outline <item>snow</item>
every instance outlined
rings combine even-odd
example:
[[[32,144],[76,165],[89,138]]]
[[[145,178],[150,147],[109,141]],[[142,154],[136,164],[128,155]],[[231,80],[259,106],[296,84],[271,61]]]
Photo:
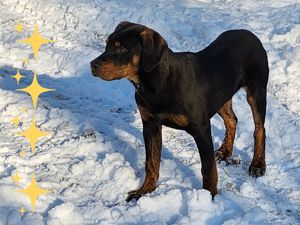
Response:
[[[267,1],[239,0],[176,0],[169,1],[91,0],[2,0],[0,4],[1,33],[0,56],[0,224],[54,224],[221,224],[300,224],[300,95],[300,3],[296,0]],[[239,165],[218,164],[219,193],[213,202],[208,191],[202,189],[201,165],[198,151],[192,138],[183,132],[163,127],[163,151],[158,188],[138,201],[126,203],[127,192],[138,187],[143,181],[145,156],[142,135],[142,123],[134,101],[134,89],[128,80],[105,82],[90,75],[89,62],[103,51],[106,38],[119,22],[125,20],[141,23],[156,29],[167,41],[174,51],[198,51],[206,46],[224,30],[239,28],[249,29],[260,37],[268,53],[270,69],[266,126],[267,135],[266,150],[267,173],[264,177],[254,179],[246,175],[253,155],[253,122],[251,112],[242,90],[237,93],[233,100],[234,110],[239,120],[234,147],[234,156],[242,161]],[[15,90],[30,85],[35,67],[42,85],[57,90],[42,95],[38,102],[38,109],[35,113],[37,126],[50,135],[38,141],[35,154],[31,154],[28,141],[15,135],[29,127],[34,110],[27,94]],[[31,48],[16,41],[31,36],[35,21],[39,25],[41,34],[48,39],[53,39],[57,41],[40,48],[38,63],[34,62]],[[43,188],[51,191],[45,196],[38,197],[36,212],[31,212],[30,200],[16,190],[27,187],[31,180],[32,173],[36,174],[37,183]],[[221,118],[215,116],[211,121],[215,150],[223,141],[224,127]],[[15,74],[18,67],[26,77],[19,86],[10,76]],[[17,172],[21,175],[20,185],[16,186],[10,177]],[[25,30],[18,34],[14,29],[19,19]],[[10,123],[15,116],[19,116],[21,123],[19,128]],[[22,218],[18,210],[23,207],[27,210]],[[29,108],[26,114],[20,110],[24,104]],[[25,66],[21,59],[30,57],[29,63]],[[25,150],[25,157],[19,157],[20,150]]]

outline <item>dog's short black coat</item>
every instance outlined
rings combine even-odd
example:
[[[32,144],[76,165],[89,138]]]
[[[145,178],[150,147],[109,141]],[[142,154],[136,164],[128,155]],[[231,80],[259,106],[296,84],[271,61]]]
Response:
[[[184,130],[193,136],[199,151],[202,165],[203,187],[211,192],[213,196],[217,194],[217,174],[215,158],[219,160],[227,160],[232,154],[233,143],[236,129],[237,119],[232,109],[232,96],[242,87],[246,89],[248,102],[251,108],[255,124],[254,139],[254,155],[249,170],[249,174],[256,177],[264,175],[266,167],[265,158],[265,130],[264,126],[266,110],[266,91],[269,73],[267,55],[259,39],[252,32],[245,30],[231,30],[223,33],[207,47],[201,51],[195,53],[187,52],[174,52],[168,48],[166,41],[155,31],[145,26],[128,22],[121,22],[108,38],[106,48],[104,53],[91,62],[92,74],[106,80],[126,78],[132,82],[136,88],[135,98],[140,112],[143,124],[143,133],[146,151],[145,178],[142,187],[129,193],[127,200],[137,199],[144,194],[155,190],[158,178],[162,144],[161,129],[162,125]],[[226,130],[224,141],[219,150],[214,153],[211,133],[210,118],[217,113],[223,118]]]

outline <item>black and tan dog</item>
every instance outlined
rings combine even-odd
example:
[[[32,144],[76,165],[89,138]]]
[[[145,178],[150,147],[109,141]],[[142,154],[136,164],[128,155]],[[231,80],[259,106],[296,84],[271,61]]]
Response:
[[[168,48],[166,41],[155,31],[145,26],[128,22],[121,22],[107,40],[107,45],[104,53],[91,62],[92,74],[106,80],[112,80],[126,78],[130,80],[136,88],[135,98],[143,123],[143,133],[146,151],[145,177],[143,185],[137,190],[130,192],[127,201],[140,198],[143,194],[151,192],[156,189],[156,183],[159,177],[159,169],[161,157],[162,141],[161,125],[183,130],[192,135],[196,143],[201,157],[203,181],[203,188],[209,190],[213,196],[217,194],[217,182],[218,178],[211,133],[210,118],[217,113],[223,118],[226,129],[224,141],[220,148],[215,154],[218,160],[225,160],[232,155],[233,143],[236,129],[237,119],[232,109],[232,96],[242,87],[246,89],[248,102],[251,107],[255,125],[254,138],[254,155],[249,170],[249,174],[256,177],[264,175],[266,169],[265,156],[265,130],[264,126],[266,110],[266,90],[269,73],[267,55],[259,39],[252,32],[245,30],[231,30],[223,33],[205,49],[196,53],[186,52],[174,52]]]

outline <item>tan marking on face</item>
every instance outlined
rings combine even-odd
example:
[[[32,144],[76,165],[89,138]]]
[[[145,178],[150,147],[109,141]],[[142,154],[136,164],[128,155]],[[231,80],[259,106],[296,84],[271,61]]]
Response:
[[[137,68],[130,63],[126,65],[117,66],[111,61],[107,61],[109,62],[101,63],[97,70],[97,73],[102,79],[107,80],[112,80],[126,78],[134,80],[138,80],[135,78],[138,77],[137,72]]]
[[[140,56],[138,55],[134,55],[132,60],[132,64],[136,66],[139,65],[140,61]]]
[[[143,121],[148,121],[152,116],[153,118],[153,114],[146,108],[140,105],[138,105],[138,107],[141,117]]]
[[[136,55],[134,55],[131,62],[131,65],[138,70],[139,62],[140,64],[140,56]],[[139,82],[139,77],[137,72],[135,73],[134,73],[128,76],[127,79],[128,79],[135,83],[136,84],[140,83]]]
[[[116,41],[115,43],[115,47],[120,47],[121,45],[119,41]]]

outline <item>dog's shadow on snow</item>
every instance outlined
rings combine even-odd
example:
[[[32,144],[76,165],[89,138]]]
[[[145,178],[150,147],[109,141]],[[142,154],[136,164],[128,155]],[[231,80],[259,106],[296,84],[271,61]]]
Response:
[[[47,88],[55,89],[55,91],[42,94],[39,99],[37,111],[43,107],[49,110],[53,108],[58,108],[69,111],[83,123],[80,135],[86,135],[86,123],[92,130],[87,131],[88,135],[94,132],[99,133],[108,148],[98,150],[98,160],[103,160],[107,153],[118,152],[128,161],[136,173],[136,175],[142,182],[144,175],[144,161],[145,155],[144,144],[141,125],[139,128],[133,124],[136,119],[137,108],[134,98],[134,87],[128,81],[117,81],[107,82],[92,76],[88,69],[86,73],[76,77],[52,77],[46,74],[38,74],[38,80],[41,85]],[[27,77],[22,79],[18,86],[15,79],[11,78],[18,70],[9,66],[4,66],[0,68],[0,85],[1,89],[13,91],[29,97],[28,94],[15,90],[27,86],[32,82],[33,72],[30,70],[20,70],[20,73]],[[187,174],[193,187],[197,189],[202,188],[202,182],[196,178],[194,171],[174,156],[172,152],[163,145],[163,157],[174,160],[178,168]],[[183,189],[184,187],[177,187]]]

